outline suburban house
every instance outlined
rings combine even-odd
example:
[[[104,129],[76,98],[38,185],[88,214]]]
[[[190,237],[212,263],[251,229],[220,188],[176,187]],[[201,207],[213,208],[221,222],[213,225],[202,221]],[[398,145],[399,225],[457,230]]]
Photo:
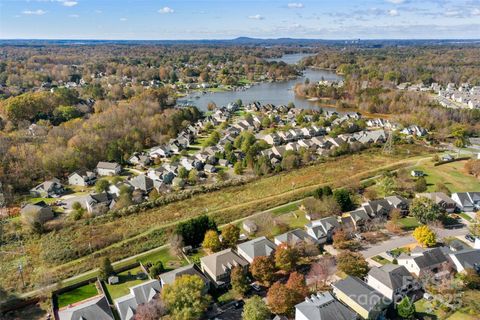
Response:
[[[101,192],[103,193],[89,194],[85,200],[87,212],[94,215],[99,215],[104,214],[110,210],[116,202],[105,192]]]
[[[296,229],[292,230],[274,237],[274,242],[277,246],[283,243],[292,244],[292,245],[301,242],[308,240],[315,241],[315,239],[313,238],[303,230],[301,229]]]
[[[416,198],[424,197],[429,199],[436,203],[439,207],[443,209],[448,213],[452,213],[456,210],[457,203],[445,194],[446,193],[440,192],[434,192],[430,193],[424,193],[416,194]]]
[[[453,193],[451,197],[452,200],[456,202],[458,208],[463,211],[468,212],[474,212],[480,209],[480,192],[460,192],[458,193]]]
[[[121,165],[115,162],[99,162],[96,167],[97,174],[101,176],[112,176],[117,175],[121,173],[122,169]]]
[[[333,297],[330,292],[324,292],[322,293],[318,293],[305,298],[305,301],[300,303],[295,306],[295,320],[333,320],[331,319],[340,320],[357,320],[357,314]]]
[[[120,194],[122,187],[126,187],[130,189],[134,188],[128,183],[122,182],[118,182],[117,184],[113,184],[109,186],[108,193],[116,196],[116,197],[120,196]]]
[[[317,243],[321,244],[331,240],[335,230],[341,227],[336,217],[328,217],[317,220],[313,221],[309,223],[305,226],[307,230],[307,234],[316,240]]]
[[[82,186],[90,186],[94,184],[95,184],[96,180],[97,180],[96,173],[92,171],[84,170],[80,170],[72,173],[68,176],[68,181],[69,185]]]
[[[355,229],[355,230],[362,231],[364,230],[366,224],[370,221],[370,217],[365,210],[361,209],[359,209],[350,212],[349,216],[352,224]]]
[[[31,189],[30,190],[30,194],[34,197],[51,198],[49,197],[55,198],[61,196],[65,191],[65,190],[63,186],[58,179],[54,178],[54,179],[46,181],[42,183]]]
[[[149,177],[144,174],[141,174],[128,181],[130,184],[135,190],[140,190],[145,193],[149,193],[154,187],[154,181]]]
[[[248,266],[248,262],[243,258],[239,256],[234,252],[230,249],[226,249],[216,253],[200,258],[201,268],[204,274],[209,276],[212,280],[215,287],[221,287],[229,284],[230,280],[230,274],[231,270],[235,267],[240,267],[244,269]]]
[[[406,198],[396,195],[392,196],[389,196],[385,197],[385,198],[392,207],[399,210],[402,215],[407,215],[409,211],[409,207],[410,203],[409,202]]]
[[[254,221],[250,220],[245,220],[242,225],[243,229],[249,234],[254,234],[258,229],[258,227]]]
[[[338,281],[332,284],[333,289],[333,293],[338,300],[342,302],[357,313],[364,319],[377,319],[384,318],[386,310],[391,303],[391,300],[385,297],[380,293],[356,277],[349,276],[344,279]]]
[[[29,219],[31,215],[36,217],[35,221],[37,221],[41,223],[43,223],[54,218],[54,214],[52,208],[43,201],[41,201],[31,204],[27,204],[21,208],[21,216],[24,218]]]
[[[367,284],[391,300],[398,303],[405,296],[411,292],[420,288],[420,286],[410,273],[405,266],[391,264],[387,264],[380,267],[372,267],[369,272],[366,279]]]
[[[129,288],[130,293],[114,300],[114,303],[119,315],[121,320],[131,320],[134,316],[138,305],[142,304],[147,303],[157,297],[161,290],[161,286],[159,280],[150,280]]]
[[[136,152],[128,159],[128,161],[130,164],[142,167],[145,167],[151,164],[152,162],[151,158],[148,155]]]
[[[441,267],[448,265],[448,260],[440,248],[424,249],[417,247],[412,250],[413,251],[409,254],[402,253],[397,259],[398,265],[405,266],[408,271],[413,274],[417,276],[421,276],[429,272],[436,274],[441,271]]]
[[[480,249],[466,249],[457,252],[449,253],[449,257],[453,264],[456,271],[459,272],[463,272],[467,269],[472,269],[478,272],[480,271]]]
[[[269,256],[276,250],[276,245],[270,240],[263,236],[240,244],[237,247],[237,253],[251,264],[255,257],[264,256]]]
[[[207,290],[211,282],[200,272],[200,271],[196,266],[195,264],[190,264],[173,270],[169,272],[164,273],[160,275],[160,281],[162,288],[166,285],[172,285],[175,281],[178,278],[184,275],[195,275],[202,279],[202,280],[205,284]]]
[[[377,200],[372,200],[362,204],[362,207],[371,218],[387,218],[394,207],[390,204],[388,200],[384,199],[379,199]]]
[[[108,301],[104,295],[98,295],[82,301],[72,306],[67,306],[62,308],[58,310],[58,320],[88,320],[92,319],[99,320],[113,320],[115,319],[110,308]]]
[[[165,158],[171,156],[173,152],[167,147],[165,146],[158,146],[153,148],[148,151],[149,156],[155,158]]]

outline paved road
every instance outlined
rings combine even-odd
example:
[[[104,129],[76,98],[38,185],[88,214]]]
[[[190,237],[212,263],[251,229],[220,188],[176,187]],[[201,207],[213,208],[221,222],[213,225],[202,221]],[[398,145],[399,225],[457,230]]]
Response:
[[[399,236],[395,236],[384,242],[370,246],[360,251],[365,258],[370,258],[380,254],[386,251],[405,246],[416,242],[412,235],[408,233],[408,235]],[[461,228],[457,229],[435,229],[438,238],[441,239],[446,237],[450,237],[463,236],[469,233],[468,229],[465,225]]]

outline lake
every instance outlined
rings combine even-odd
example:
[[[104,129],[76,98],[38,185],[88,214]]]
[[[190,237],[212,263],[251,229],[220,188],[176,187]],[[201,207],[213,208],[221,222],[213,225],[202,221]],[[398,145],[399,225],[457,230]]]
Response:
[[[306,69],[302,75],[293,80],[278,82],[267,82],[258,84],[244,90],[239,91],[209,92],[205,94],[197,93],[188,96],[178,100],[178,103],[184,103],[188,100],[189,104],[193,104],[203,111],[207,110],[207,106],[210,102],[214,102],[218,106],[224,106],[231,102],[241,99],[244,104],[250,103],[257,100],[263,104],[271,103],[275,105],[287,104],[292,101],[297,108],[311,109],[315,109],[319,107],[330,110],[335,109],[324,106],[319,102],[311,101],[304,99],[295,97],[293,90],[294,85],[298,83],[302,83],[308,78],[312,83],[321,80],[341,80],[342,78],[333,71],[314,69]],[[269,59],[272,60],[283,61],[290,64],[295,64],[307,54],[288,54],[279,59]]]

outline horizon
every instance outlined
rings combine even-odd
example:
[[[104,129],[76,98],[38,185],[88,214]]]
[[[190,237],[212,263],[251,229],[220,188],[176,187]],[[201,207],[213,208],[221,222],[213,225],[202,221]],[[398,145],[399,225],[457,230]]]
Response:
[[[121,0],[117,1],[67,0],[3,0],[0,4],[0,40],[112,40],[123,41],[228,40],[243,37],[260,39],[287,38],[317,40],[413,40],[478,39],[480,32],[480,0],[428,0],[420,3],[411,0],[321,1],[279,1],[269,0],[257,1],[245,0],[233,2],[221,0],[195,1],[190,0],[162,1],[145,0],[139,1]]]

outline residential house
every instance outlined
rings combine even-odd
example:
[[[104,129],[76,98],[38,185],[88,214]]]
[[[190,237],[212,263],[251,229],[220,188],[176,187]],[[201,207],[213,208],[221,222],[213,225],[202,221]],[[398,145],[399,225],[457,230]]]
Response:
[[[217,168],[214,166],[210,164],[206,164],[204,167],[204,171],[209,173],[213,173],[217,172]]]
[[[130,182],[129,183],[135,190],[139,190],[146,194],[147,194],[154,188],[154,184],[153,179],[152,179],[144,174],[141,174],[128,181]]]
[[[359,231],[364,231],[366,225],[371,219],[370,217],[365,210],[361,209],[351,211],[349,215],[354,228]]]
[[[264,135],[262,139],[268,143],[268,144],[273,145],[278,145],[282,143],[282,138],[276,133],[272,133],[270,134]]]
[[[312,221],[306,225],[307,234],[311,236],[312,238],[316,240],[316,243],[322,244],[328,241],[331,241],[335,230],[340,228],[340,225],[336,217],[327,217],[321,219]]]
[[[451,197],[452,200],[456,202],[457,206],[461,211],[468,212],[474,212],[480,209],[480,192],[460,192],[458,193],[453,193]]]
[[[381,319],[385,317],[386,311],[391,302],[391,300],[387,298],[357,277],[347,276],[347,277],[332,284],[334,296],[358,314],[364,319]]]
[[[379,199],[377,200],[372,200],[362,204],[362,207],[371,218],[384,218],[386,219],[389,215],[393,208],[394,207],[390,204],[388,200],[384,199]]]
[[[151,157],[156,158],[165,158],[169,157],[174,153],[166,146],[157,146],[152,148],[148,151],[148,155]]]
[[[123,182],[117,182],[119,183],[110,185],[107,191],[109,194],[114,195],[117,197],[121,195],[120,194],[123,186],[124,187],[131,189],[133,188],[129,183]]]
[[[409,211],[409,201],[403,197],[396,195],[392,196],[385,197],[385,198],[392,207],[399,210],[402,215],[407,215]]]
[[[293,245],[304,241],[315,241],[315,239],[313,238],[303,230],[301,229],[295,229],[293,230],[292,230],[274,237],[274,243],[277,245],[284,243]]]
[[[424,193],[416,194],[416,198],[423,197],[427,198],[429,199],[436,203],[439,207],[443,209],[448,213],[452,213],[456,210],[457,203],[444,193],[442,192],[434,192],[430,193]]]
[[[263,236],[240,244],[237,246],[237,250],[238,254],[250,263],[252,263],[255,257],[266,256],[270,256],[275,250],[277,246],[270,240]]]
[[[98,175],[103,176],[112,176],[117,175],[121,173],[122,169],[121,165],[115,162],[102,162],[102,161],[97,164],[96,169]]]
[[[152,164],[152,160],[151,159],[147,154],[140,153],[136,152],[138,153],[135,153],[130,157],[128,161],[130,164],[142,167],[146,167]]]
[[[43,201],[39,201],[32,204],[28,204],[24,205],[20,211],[22,218],[29,220],[29,219],[33,219],[32,222],[38,222],[43,223],[54,218],[54,214],[52,208]]]
[[[295,320],[357,320],[357,314],[333,297],[330,292],[324,292],[322,293],[318,293],[305,298],[305,301],[300,303],[295,306]]]
[[[76,303],[72,306],[68,306],[58,309],[58,320],[113,320],[115,319],[110,308],[108,301],[104,295],[98,295]]]
[[[68,181],[69,185],[82,186],[86,187],[95,184],[96,180],[97,180],[96,173],[92,171],[84,170],[80,170],[72,173],[68,176]]]
[[[160,281],[162,288],[166,285],[172,285],[176,279],[184,275],[194,275],[199,277],[205,284],[206,289],[208,289],[210,282],[204,274],[202,274],[195,264],[190,264],[185,266],[184,266],[162,274],[160,276]]]
[[[99,215],[104,214],[110,210],[114,206],[115,202],[109,194],[105,192],[94,194],[89,194],[85,200],[87,212],[94,215]]]
[[[398,265],[405,266],[409,272],[417,276],[421,276],[427,273],[437,274],[449,263],[447,258],[440,248],[424,249],[417,247],[410,254],[402,253],[397,259]]]
[[[159,280],[150,280],[129,288],[130,293],[114,300],[114,304],[118,312],[119,318],[122,320],[129,320],[133,319],[138,305],[147,303],[156,298],[157,298],[161,290],[161,286]]]
[[[253,234],[258,230],[258,226],[257,225],[254,221],[250,220],[245,220],[242,225],[243,229],[249,234]]]
[[[63,186],[58,179],[54,178],[52,179],[44,182],[31,189],[30,188],[30,193],[33,197],[50,198],[50,197],[55,198],[61,196],[65,191],[64,187]]]
[[[366,281],[368,285],[396,303],[400,302],[406,295],[420,288],[419,284],[410,273],[405,266],[391,264],[387,264],[380,267],[372,267],[367,276]]]
[[[456,271],[459,272],[463,272],[467,269],[472,269],[476,271],[476,272],[480,272],[480,249],[465,249],[460,251],[449,253],[449,257],[453,264]]]
[[[201,268],[202,272],[206,275],[210,277],[215,287],[222,287],[228,285],[230,282],[230,274],[231,270],[235,267],[240,267],[246,270],[248,263],[244,258],[239,256],[234,252],[230,249],[226,249],[216,253],[200,258]]]

